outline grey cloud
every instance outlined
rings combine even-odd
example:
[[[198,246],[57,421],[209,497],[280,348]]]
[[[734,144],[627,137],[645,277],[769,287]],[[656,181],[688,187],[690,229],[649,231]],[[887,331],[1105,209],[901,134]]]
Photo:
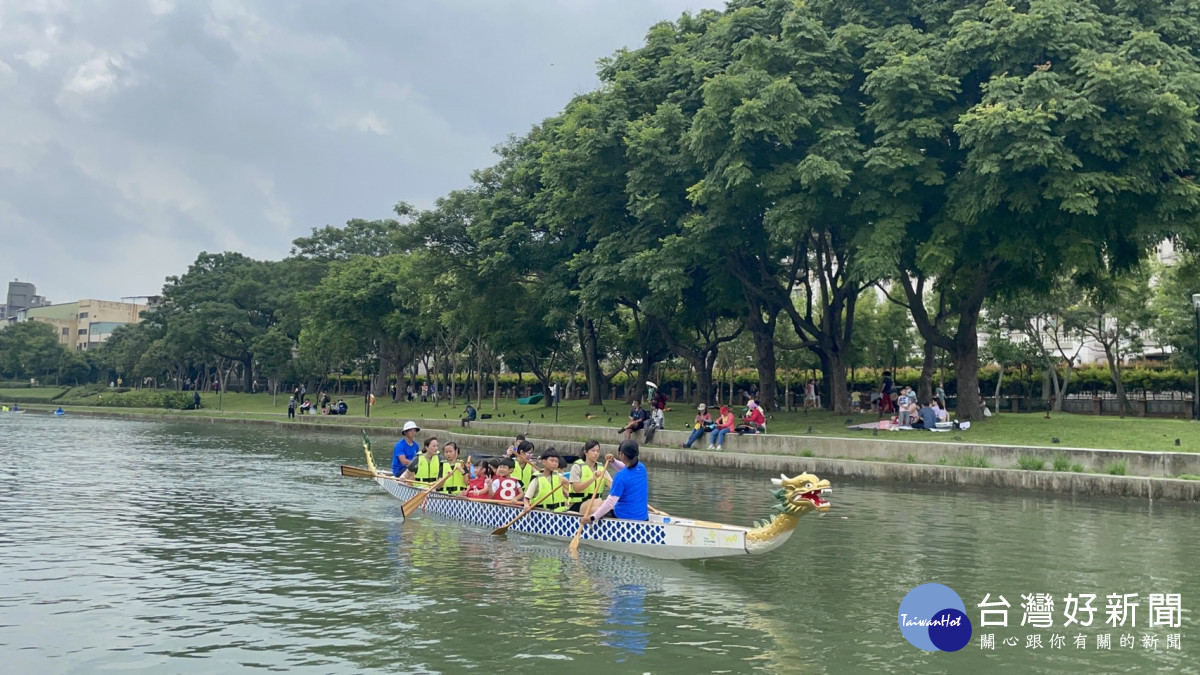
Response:
[[[349,4],[215,1],[206,4],[156,1],[144,4],[19,6],[0,3],[0,241],[28,243],[22,255],[0,255],[0,278],[21,276],[58,301],[94,294],[109,297],[157,292],[165,275],[183,272],[199,251],[235,248],[254,257],[286,256],[291,240],[317,227],[357,217],[384,217],[399,199],[425,206],[450,190],[468,185],[470,172],[492,162],[491,147],[561,109],[571,96],[596,86],[595,62],[624,45],[637,45],[654,22],[720,3],[679,0],[512,0]]]

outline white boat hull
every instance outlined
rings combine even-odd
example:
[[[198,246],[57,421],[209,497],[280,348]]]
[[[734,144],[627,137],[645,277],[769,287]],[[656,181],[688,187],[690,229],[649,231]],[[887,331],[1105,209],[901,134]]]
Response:
[[[580,544],[606,550],[672,560],[711,558],[748,554],[746,543],[747,528],[653,515],[648,522],[606,518],[583,529]],[[422,507],[423,511],[440,517],[494,529],[506,524],[522,511],[520,506],[473,500],[439,493],[429,496]],[[573,538],[579,526],[579,515],[535,509],[510,527],[509,532],[519,532],[566,542]],[[420,494],[424,490],[389,477],[377,477],[376,482],[398,499],[405,501]]]

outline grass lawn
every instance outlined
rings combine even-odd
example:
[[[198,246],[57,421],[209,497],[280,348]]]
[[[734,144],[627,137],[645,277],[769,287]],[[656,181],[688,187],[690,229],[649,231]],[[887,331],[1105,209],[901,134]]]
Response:
[[[67,387],[34,387],[32,388],[0,388],[0,401],[9,402],[16,400],[27,401],[31,400],[48,401],[53,399],[67,390]]]
[[[879,432],[887,437],[931,441],[955,441],[1048,447],[1071,447],[1157,451],[1200,452],[1200,424],[1187,420],[1054,414],[1048,420],[1043,413],[1014,414],[1004,413],[972,424],[968,431],[936,434],[920,431]],[[380,397],[368,420],[361,416],[363,401],[358,397],[346,398],[351,413],[347,416],[306,418],[304,422],[330,422],[393,426],[407,419],[459,419],[464,406],[461,397],[454,407],[429,403],[395,403]],[[857,438],[872,437],[872,431],[846,430],[847,420],[854,424],[877,420],[874,414],[837,415],[827,412],[772,412],[768,417],[768,433]],[[583,401],[564,401],[558,408],[557,424],[591,426],[613,431],[627,419],[628,406],[618,401],[606,401],[603,406],[591,406]],[[281,394],[274,406],[270,394],[225,394],[219,404],[230,417],[272,419],[285,418],[287,397]],[[555,407],[519,405],[514,400],[502,399],[496,411],[488,399],[479,408],[479,413],[493,415],[492,422],[556,423]],[[694,409],[690,404],[672,403],[666,417],[669,430],[690,430]],[[202,394],[202,414],[217,414],[218,400],[217,394]],[[47,399],[59,389],[12,390],[26,393],[44,392]],[[93,398],[78,402],[93,403]],[[5,390],[0,390],[1,401]]]

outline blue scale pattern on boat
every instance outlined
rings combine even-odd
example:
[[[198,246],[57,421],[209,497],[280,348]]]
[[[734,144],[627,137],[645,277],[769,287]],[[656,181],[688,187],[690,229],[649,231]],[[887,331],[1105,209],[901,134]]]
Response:
[[[451,519],[497,527],[511,520],[517,513],[513,508],[455,498],[432,497],[424,503],[427,510]],[[581,538],[590,540],[649,545],[665,545],[665,527],[660,524],[603,519],[597,524],[586,527]],[[558,537],[569,539],[574,537],[579,523],[577,517],[554,513],[535,511],[518,521],[511,529],[518,531]],[[396,485],[396,489],[389,489],[397,498],[406,499],[416,494],[415,490],[407,486]]]

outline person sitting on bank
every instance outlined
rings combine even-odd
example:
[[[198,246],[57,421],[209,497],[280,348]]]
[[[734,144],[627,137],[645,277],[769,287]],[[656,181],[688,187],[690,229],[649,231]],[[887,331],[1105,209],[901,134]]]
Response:
[[[392,473],[394,477],[400,477],[416,458],[419,448],[415,438],[420,429],[412,420],[405,422],[402,431],[402,437],[395,445],[393,450]]]
[[[571,467],[569,479],[570,485],[569,510],[578,513],[591,512],[599,505],[600,499],[593,500],[593,494],[602,499],[606,489],[611,483],[611,478],[603,468],[597,465],[600,454],[600,443],[593,439],[584,444],[582,459],[577,460]]]
[[[465,474],[466,469],[460,461],[460,454],[457,444],[451,441],[446,443],[443,449],[444,460],[442,463],[439,478],[451,473],[442,486],[441,491],[450,494],[459,494],[467,490],[467,478]]]
[[[300,405],[300,415],[309,415],[312,407],[311,401],[306,397]]]
[[[422,452],[417,459],[409,464],[406,472],[402,479],[408,481],[427,484],[436,482],[442,475],[442,463],[438,455],[438,442],[436,436],[429,436],[423,443]]]
[[[927,405],[922,405],[914,403],[918,409],[915,414],[916,418],[912,425],[914,429],[927,429],[932,430],[936,429],[937,415],[931,406]]]
[[[618,469],[612,480],[612,485],[609,496],[602,502],[592,514],[583,518],[584,525],[593,523],[610,513],[618,519],[648,521],[648,477],[644,465],[638,460],[639,446],[634,440],[622,442],[618,449],[619,459],[613,462]],[[609,461],[615,460],[612,455],[606,455]]]
[[[934,398],[931,402],[930,407],[936,415],[936,421],[941,422],[949,421],[949,415],[947,410],[940,405],[938,399]]]
[[[649,418],[649,413],[641,407],[640,400],[635,399],[632,403],[628,423],[624,426],[618,429],[618,433],[624,433],[624,440],[630,440],[633,433],[642,429]]]
[[[737,427],[737,433],[742,434],[747,433],[756,434],[765,432],[765,426],[766,420],[760,405],[755,400],[750,400],[748,404],[748,413],[742,420],[742,424]]]
[[[526,506],[536,504],[541,508],[557,512],[566,512],[569,507],[568,500],[571,487],[569,482],[558,472],[561,456],[552,446],[541,453],[542,473],[531,481],[524,495]]]
[[[694,419],[693,424],[693,430],[688,440],[682,447],[689,450],[694,443],[702,438],[705,433],[713,430],[714,426],[711,415],[708,411],[706,404],[700,403],[697,409],[697,414]]]
[[[514,463],[512,468],[511,475],[520,482],[523,491],[527,489],[535,474],[536,468],[530,459],[534,449],[534,445],[530,442],[525,440],[521,440],[512,452],[512,459]]]
[[[495,476],[491,482],[491,499],[517,503],[523,495],[520,482],[511,476],[515,462],[511,459],[506,458],[498,461],[495,466]]]
[[[336,407],[338,415],[347,415],[348,407],[346,403],[343,399],[339,399]]]
[[[735,418],[728,406],[721,406],[719,415],[710,439],[709,450],[721,450],[724,438],[735,427]]]
[[[460,426],[468,426],[470,422],[476,421],[477,415],[477,410],[469,403],[467,403],[462,417],[460,421]]]

